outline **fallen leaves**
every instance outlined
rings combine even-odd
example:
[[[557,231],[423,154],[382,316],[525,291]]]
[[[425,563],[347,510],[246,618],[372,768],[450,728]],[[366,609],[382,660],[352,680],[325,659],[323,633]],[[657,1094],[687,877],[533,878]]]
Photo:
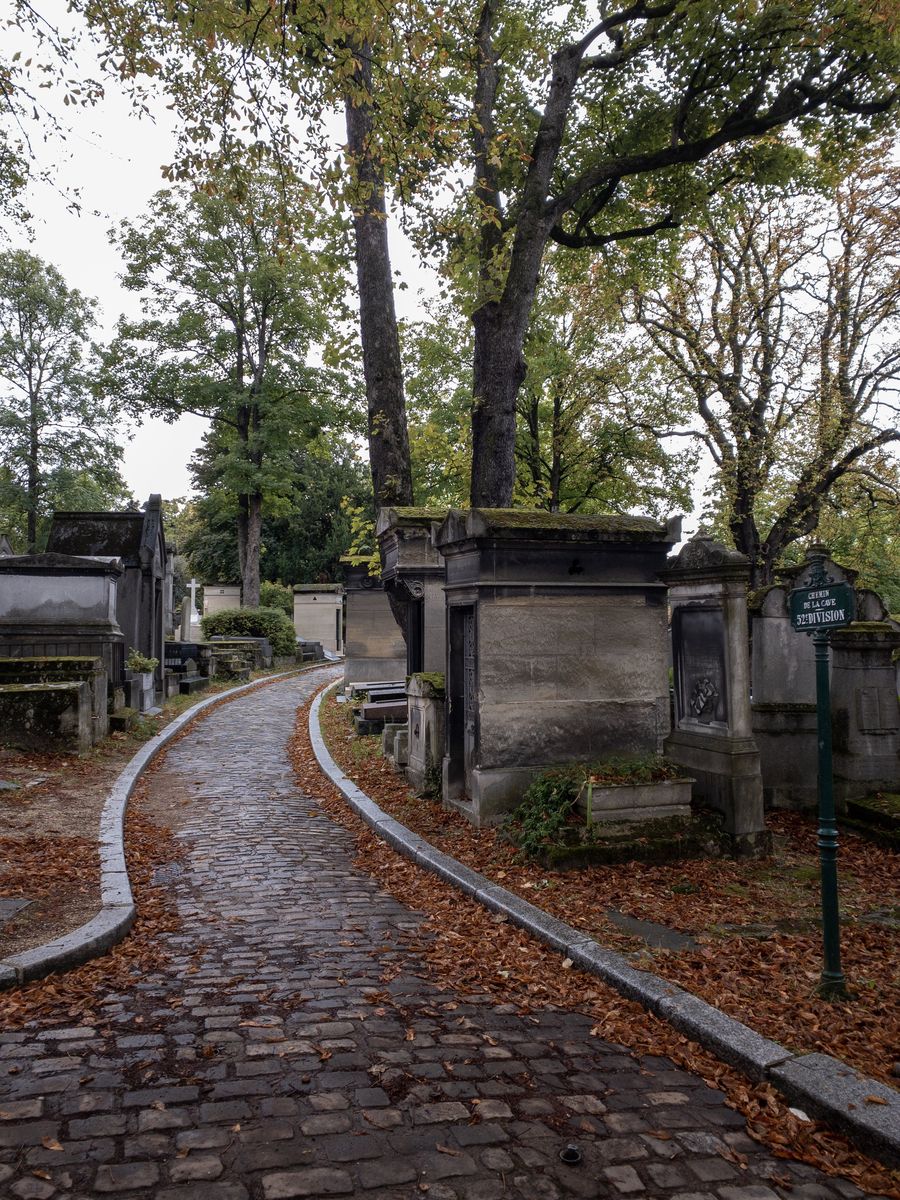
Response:
[[[560,971],[560,956],[508,923],[496,923],[486,909],[396,853],[349,810],[342,796],[320,773],[308,742],[308,705],[300,709],[290,752],[298,782],[331,817],[357,834],[358,864],[402,903],[427,915],[423,926],[405,942],[426,960],[437,981],[461,995],[488,992],[497,1003],[514,1003],[520,1013],[545,1006],[582,1011],[591,1018],[593,1035],[629,1048],[633,1056],[664,1054],[725,1092],[729,1104],[745,1115],[748,1133],[780,1156],[802,1160],[830,1173],[844,1175],[868,1193],[900,1198],[900,1176],[865,1157],[840,1135],[802,1115],[795,1116],[769,1084],[751,1085],[745,1078],[650,1013],[574,967]],[[332,700],[322,706],[322,724],[331,752],[347,775],[388,812],[446,852],[519,893],[541,890],[541,906],[605,944],[633,950],[644,944],[618,932],[602,915],[605,905],[688,932],[741,917],[800,917],[816,904],[817,888],[808,886],[809,862],[815,860],[815,825],[796,814],[777,814],[772,823],[780,846],[778,863],[708,862],[664,866],[638,863],[568,872],[549,881],[545,868],[520,863],[494,830],[473,828],[458,814],[412,796],[404,782],[374,753],[358,758],[342,744],[346,717]],[[886,1048],[896,1039],[900,1002],[885,988],[868,990],[853,1006],[831,1005],[814,995],[822,955],[817,930],[761,938],[723,935],[691,955],[648,956],[648,966],[771,1036],[799,1048],[822,1049],[845,1059],[870,1074],[884,1073],[895,1060]],[[848,881],[859,885],[847,909],[881,906],[896,890],[896,856],[848,836],[845,850]],[[881,976],[898,950],[871,928],[856,940],[845,930],[849,970],[883,952]],[[779,872],[793,872],[795,887],[780,888]],[[747,1160],[735,1152],[735,1165],[746,1168]]]

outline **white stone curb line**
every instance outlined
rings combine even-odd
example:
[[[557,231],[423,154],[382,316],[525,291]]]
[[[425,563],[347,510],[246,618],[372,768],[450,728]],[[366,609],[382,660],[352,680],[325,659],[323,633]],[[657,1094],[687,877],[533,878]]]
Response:
[[[755,1082],[768,1081],[778,1088],[790,1102],[836,1126],[866,1152],[893,1166],[900,1164],[900,1092],[860,1074],[841,1061],[820,1053],[796,1055],[697,997],[659,977],[632,966],[625,957],[598,944],[575,929],[442,852],[388,815],[346,776],[329,753],[321,733],[319,716],[321,703],[334,687],[321,690],[312,704],[309,717],[309,736],[320,767],[346,798],[351,808],[400,853],[453,885],[572,960],[576,966],[595,975],[743,1073]],[[865,1099],[876,1095],[882,1103]]]
[[[214,694],[186,710],[140,748],[117,778],[108,795],[100,817],[98,838],[100,861],[101,909],[93,918],[71,932],[52,941],[0,961],[0,990],[16,986],[37,978],[78,965],[108,950],[125,936],[133,922],[136,911],[127,871],[124,848],[124,822],[128,802],[140,777],[162,748],[188,724],[206,709],[221,701],[283,678],[319,667],[322,663],[283,672]]]

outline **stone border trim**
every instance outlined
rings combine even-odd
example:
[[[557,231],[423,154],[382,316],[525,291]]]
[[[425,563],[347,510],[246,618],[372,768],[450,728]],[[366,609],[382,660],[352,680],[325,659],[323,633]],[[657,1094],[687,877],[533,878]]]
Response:
[[[321,702],[337,685],[321,690],[309,709],[309,737],[320,768],[345,797],[351,808],[397,851],[517,925],[660,1018],[756,1082],[768,1081],[791,1101],[834,1125],[861,1149],[891,1166],[900,1165],[900,1092],[864,1076],[842,1062],[819,1053],[796,1055],[674,984],[631,965],[622,954],[606,949],[574,928],[443,853],[388,815],[343,773],[326,748],[319,721]],[[878,1096],[879,1101],[866,1101],[866,1096]]]
[[[233,698],[242,693],[327,664],[317,664],[294,669],[219,692],[195,704],[173,720],[138,750],[113,784],[101,812],[98,835],[101,903],[100,911],[90,920],[69,933],[42,945],[0,961],[0,990],[13,987],[54,972],[69,969],[103,953],[125,937],[133,922],[136,910],[127,871],[124,848],[124,825],[127,806],[138,780],[160,750],[206,709],[223,700]]]

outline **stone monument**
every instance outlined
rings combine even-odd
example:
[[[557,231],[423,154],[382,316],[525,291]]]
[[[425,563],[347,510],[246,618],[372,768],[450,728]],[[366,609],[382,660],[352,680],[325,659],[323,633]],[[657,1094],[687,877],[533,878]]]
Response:
[[[134,650],[159,662],[154,672],[156,691],[162,691],[167,597],[167,556],[162,520],[161,496],[152,494],[142,511],[106,512],[55,512],[48,537],[48,552],[86,557],[117,557],[125,570],[117,592],[116,616],[125,639],[125,655]]]
[[[420,672],[444,673],[446,665],[446,616],[444,596],[445,566],[434,540],[437,530],[447,514],[447,509],[399,507],[381,509],[376,528],[382,554],[382,580],[386,591],[406,607],[406,675]]]
[[[747,591],[749,559],[701,534],[688,543],[663,574],[669,586],[674,667],[675,727],[665,742],[665,756],[685,767],[695,781],[694,796],[722,815],[724,830],[735,853],[765,853],[769,842],[764,820],[760,757],[752,731],[749,659],[747,637]]]
[[[567,762],[596,760],[610,755],[658,754],[669,729],[665,588],[659,577],[670,547],[680,539],[680,517],[663,523],[647,517],[572,515],[521,510],[451,509],[436,536],[436,546],[445,559],[448,638],[446,748],[443,764],[443,797],[478,825],[494,822],[517,804],[532,778],[544,769]]]
[[[343,616],[344,590],[341,584],[296,584],[293,590],[293,614],[294,626],[297,637],[305,641],[318,641],[325,648],[337,654],[343,653]]]
[[[389,600],[380,579],[370,573],[367,565],[355,565],[346,558],[341,560],[345,569],[346,624],[344,680],[346,684],[373,681],[405,679],[406,665],[406,649],[401,630],[391,611]]]

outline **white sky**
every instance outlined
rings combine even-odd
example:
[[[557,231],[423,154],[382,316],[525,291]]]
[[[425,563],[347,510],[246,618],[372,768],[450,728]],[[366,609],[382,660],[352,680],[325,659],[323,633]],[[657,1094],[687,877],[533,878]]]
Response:
[[[109,244],[108,231],[124,219],[139,218],[152,194],[166,185],[160,167],[174,158],[176,120],[161,97],[154,120],[137,118],[126,96],[111,82],[106,82],[107,94],[101,104],[83,109],[59,108],[59,116],[70,129],[66,142],[53,139],[44,142],[30,130],[39,165],[54,164],[57,188],[37,181],[28,189],[27,205],[33,216],[31,235],[25,230],[9,229],[9,242],[16,247],[26,247],[59,269],[69,285],[100,301],[101,338],[111,335],[119,314],[140,315],[140,298],[119,286],[121,263],[117,250]],[[171,499],[191,493],[188,463],[208,424],[201,417],[187,416],[173,424],[147,419],[134,429],[125,449],[123,473],[136,498],[141,502],[153,491]],[[392,228],[394,266],[402,271],[410,289],[396,293],[398,314],[411,317],[417,305],[417,290],[430,287],[428,273],[415,259],[398,229]],[[80,191],[81,213],[73,212],[66,197],[76,189]]]

